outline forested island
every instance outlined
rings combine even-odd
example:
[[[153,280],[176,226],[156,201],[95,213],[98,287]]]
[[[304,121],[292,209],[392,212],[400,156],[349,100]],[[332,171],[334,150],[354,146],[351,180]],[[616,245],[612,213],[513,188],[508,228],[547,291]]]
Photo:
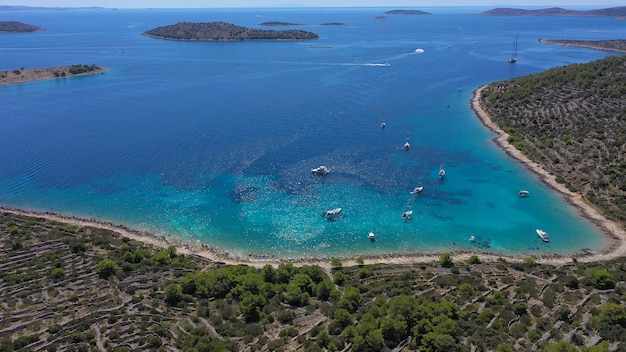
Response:
[[[599,40],[595,41],[573,40],[567,40],[563,39],[557,40],[543,39],[543,38],[539,40],[540,43],[549,44],[568,46],[582,47],[586,48],[619,52],[626,53],[626,40]]]
[[[41,31],[44,29],[41,27],[16,21],[0,21],[0,33],[4,33],[27,32],[32,32]]]
[[[342,351],[496,351],[501,352],[550,351],[620,351],[626,348],[626,258],[596,263],[576,263],[560,266],[542,264],[529,257],[519,261],[500,260],[484,263],[478,254],[460,261],[446,252],[432,262],[397,265],[368,263],[368,259],[356,258],[349,267],[336,257],[324,265],[283,263],[273,266],[228,265],[208,260],[175,246],[158,246],[110,230],[0,211],[0,318],[0,351]]]
[[[301,30],[269,30],[253,29],[223,22],[205,22],[201,23],[185,22],[181,22],[176,24],[156,28],[142,33],[143,35],[155,38],[164,39],[190,41],[233,41],[256,40],[304,40],[319,39],[318,35],[314,33]]]
[[[608,17],[622,17],[626,16],[626,6],[622,6],[616,7],[602,9],[578,11],[580,10],[570,10],[557,7],[531,10],[514,8],[498,8],[479,13],[479,15],[502,16],[585,16]]]
[[[626,92],[626,56],[610,57],[584,64],[576,64],[550,69],[545,72],[489,84],[483,89],[480,99],[481,106],[501,129],[509,134],[508,141],[529,158],[556,176],[556,180],[598,208],[609,218],[622,223],[626,222],[626,127],[626,109],[623,102]]]
[[[15,69],[11,71],[0,71],[0,85],[4,85],[21,83],[44,80],[57,79],[87,75],[91,74],[102,73],[109,69],[106,67],[101,67],[94,65],[74,64],[74,65],[58,67],[40,68],[29,69],[21,68]]]

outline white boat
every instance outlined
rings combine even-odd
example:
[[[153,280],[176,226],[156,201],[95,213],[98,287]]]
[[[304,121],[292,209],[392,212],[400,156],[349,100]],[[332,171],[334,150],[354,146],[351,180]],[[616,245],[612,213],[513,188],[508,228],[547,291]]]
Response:
[[[414,188],[414,190],[409,193],[413,194],[418,194],[422,192],[424,188],[423,186],[419,186],[419,187]]]
[[[311,172],[316,175],[323,175],[321,176],[327,175],[330,171],[331,170],[327,167],[323,165],[319,166],[319,167],[311,169]]]
[[[471,235],[469,238],[470,241],[473,242],[475,241],[475,236]]]
[[[409,142],[406,142],[403,147],[404,150],[409,150],[410,146]]]
[[[520,197],[525,197],[529,195],[529,191],[525,190],[519,190],[518,194],[519,194]]]
[[[368,237],[370,240],[371,241],[375,241],[375,234],[372,232],[371,231],[368,235]]]
[[[422,48],[417,48],[416,50],[415,48],[415,53],[424,53],[424,49]]]
[[[333,218],[337,216],[341,212],[342,208],[334,208],[336,209],[328,210],[324,213],[324,216],[327,218]]]
[[[543,242],[549,242],[549,238],[548,233],[540,229],[536,229],[536,231],[537,235],[541,238]]]
[[[410,219],[413,212],[412,210],[408,210],[410,211],[403,212],[401,216],[404,219]]]
[[[382,122],[380,126],[381,128],[385,128],[386,127],[386,123],[384,122]]]
[[[445,170],[442,168],[440,168],[438,174],[440,178],[444,178],[446,174]]]

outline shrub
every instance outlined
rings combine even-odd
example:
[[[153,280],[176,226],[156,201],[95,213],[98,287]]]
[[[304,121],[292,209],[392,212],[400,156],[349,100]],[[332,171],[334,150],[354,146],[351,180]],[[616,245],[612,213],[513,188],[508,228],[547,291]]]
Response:
[[[98,273],[101,278],[106,279],[110,276],[116,273],[119,269],[119,267],[116,262],[115,262],[111,260],[103,260],[98,263]]]
[[[480,264],[481,262],[477,255],[473,255],[469,257],[467,261],[468,264]]]
[[[280,310],[277,314],[277,318],[280,322],[284,324],[288,323],[292,323],[295,318],[296,318],[296,314],[293,310],[287,309],[282,309],[284,310]]]
[[[443,267],[449,268],[453,266],[454,264],[450,253],[444,253],[440,255],[439,260],[440,265]]]

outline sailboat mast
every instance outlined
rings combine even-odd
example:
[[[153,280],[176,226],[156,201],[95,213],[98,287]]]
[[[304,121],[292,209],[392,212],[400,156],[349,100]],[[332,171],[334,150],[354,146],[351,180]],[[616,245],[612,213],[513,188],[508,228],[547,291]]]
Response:
[[[511,58],[507,61],[510,63],[515,63],[517,60],[517,52],[518,40],[518,36],[516,35],[514,42],[512,55]]]

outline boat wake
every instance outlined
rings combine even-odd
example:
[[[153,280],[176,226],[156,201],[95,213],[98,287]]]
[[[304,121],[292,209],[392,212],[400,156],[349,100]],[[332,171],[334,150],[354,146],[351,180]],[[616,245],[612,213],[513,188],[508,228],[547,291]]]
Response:
[[[389,63],[316,63],[313,65],[334,66],[356,66],[377,67],[388,67],[392,65]],[[293,62],[287,62],[283,61],[277,63],[288,64],[311,64],[313,63]]]

